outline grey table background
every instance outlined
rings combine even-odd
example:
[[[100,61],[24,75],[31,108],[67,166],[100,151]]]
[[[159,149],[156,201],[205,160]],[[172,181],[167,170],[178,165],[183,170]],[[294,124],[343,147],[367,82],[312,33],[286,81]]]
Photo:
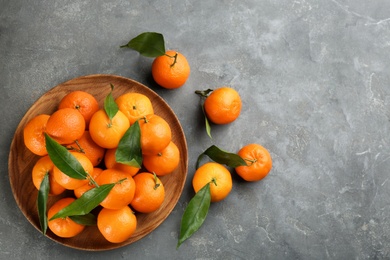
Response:
[[[390,259],[389,182],[390,151],[389,144],[390,112],[390,2],[386,0],[367,1],[359,0],[264,0],[184,1],[176,0],[154,1],[116,1],[0,0],[0,77],[1,81],[0,154],[0,259],[292,259]],[[189,149],[189,169],[186,186],[178,204],[166,221],[147,237],[133,244],[113,251],[87,252],[67,248],[44,237],[27,221],[15,203],[10,187],[8,173],[8,154],[12,138],[19,121],[34,101],[54,86],[78,76],[100,73],[120,75],[134,79],[150,87],[167,101],[179,117],[186,135]],[[196,157],[212,143],[234,152],[244,145],[253,142],[264,145],[271,153],[274,163],[272,173],[260,183],[246,183],[235,177],[233,190],[227,199],[212,205],[204,226],[177,251],[176,246],[181,216],[193,193],[191,183]],[[167,48],[178,50],[188,57],[192,69],[190,78],[183,88],[173,91],[164,90],[154,83],[150,74],[152,59],[141,57],[136,52],[117,48],[144,31],[157,31],[165,36]],[[239,91],[244,102],[241,117],[231,125],[212,127],[214,139],[210,140],[204,132],[196,89],[214,88],[224,85],[232,86]]]

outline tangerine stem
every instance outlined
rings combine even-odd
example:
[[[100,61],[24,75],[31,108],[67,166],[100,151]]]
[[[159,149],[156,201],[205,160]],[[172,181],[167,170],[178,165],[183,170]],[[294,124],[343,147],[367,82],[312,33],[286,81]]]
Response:
[[[155,184],[154,189],[155,190],[161,185],[158,183],[157,182],[158,179],[156,174],[153,172]]]
[[[95,187],[99,187],[99,186],[91,175],[87,172],[87,178],[91,184],[95,186]]]
[[[79,140],[75,140],[75,142],[79,149],[79,153],[80,152],[85,154],[85,151],[81,146],[78,141]]]
[[[250,166],[251,165],[257,162],[257,161],[256,157],[255,159],[252,159],[244,158],[244,160],[250,162]]]
[[[146,116],[142,116],[144,117],[142,119],[146,122],[144,123],[148,123],[148,118],[147,120]]]
[[[211,181],[211,182],[215,184],[216,187],[217,185],[216,178],[214,176]]]
[[[165,53],[164,55],[165,55],[170,58],[174,58],[174,60],[172,64],[169,66],[172,67],[176,64],[177,60],[178,53],[176,52],[174,56],[169,55]]]

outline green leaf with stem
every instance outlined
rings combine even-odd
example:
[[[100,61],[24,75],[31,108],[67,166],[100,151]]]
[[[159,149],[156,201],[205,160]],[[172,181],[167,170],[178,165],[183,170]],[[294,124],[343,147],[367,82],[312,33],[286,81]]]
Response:
[[[45,134],[46,148],[49,156],[52,161],[57,168],[70,177],[83,180],[88,178],[95,186],[98,186],[90,174],[86,172],[79,161],[73,156],[71,152],[69,152],[67,148],[61,145],[52,138],[46,133]]]
[[[111,190],[117,183],[111,183],[109,184],[104,184],[98,187],[93,188],[85,192],[81,197],[77,199],[67,206],[55,214],[50,220],[58,218],[63,218],[71,216],[76,216],[85,215],[89,213],[101,203],[107,196]],[[119,183],[126,179],[124,179],[117,182]]]
[[[216,146],[212,145],[201,154],[198,157],[196,164],[196,169],[198,169],[200,164],[201,159],[205,156],[207,156],[212,160],[220,164],[224,164],[230,167],[246,166],[247,164],[245,160],[237,154],[224,151]]]
[[[141,140],[140,142],[141,135],[140,126],[138,120],[133,124],[132,124],[121,139],[116,150],[115,154],[116,162],[132,166],[137,168],[141,168],[142,162],[143,160],[141,146]]]
[[[210,183],[208,183],[198,191],[190,201],[184,212],[183,216],[181,221],[180,234],[178,241],[177,248],[187,239],[193,235],[202,225],[207,216],[211,201]]]
[[[106,97],[104,101],[104,109],[110,121],[110,125],[112,124],[112,120],[115,116],[119,110],[119,108],[115,101],[113,97],[112,92],[114,88],[113,84],[110,84],[111,88],[111,90],[109,94]]]
[[[46,234],[47,229],[48,225],[47,216],[47,203],[50,187],[49,179],[49,175],[50,174],[46,173],[41,183],[40,188],[38,192],[37,203],[39,220],[41,229],[43,234]]]
[[[196,94],[201,97],[201,103],[200,103],[205,120],[205,126],[207,135],[211,138],[212,138],[211,133],[211,127],[205,111],[204,106],[204,102],[205,100],[208,96],[213,90],[214,89],[208,89],[206,90],[196,90],[195,93]]]
[[[144,32],[132,39],[125,45],[120,46],[120,48],[130,48],[134,50],[139,52],[142,55],[148,57],[156,57],[161,56],[165,54],[165,44],[163,35],[159,33],[153,32]]]

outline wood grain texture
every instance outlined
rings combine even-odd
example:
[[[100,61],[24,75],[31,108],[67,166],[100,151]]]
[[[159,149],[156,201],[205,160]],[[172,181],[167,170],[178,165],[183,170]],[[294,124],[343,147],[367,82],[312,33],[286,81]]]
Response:
[[[172,130],[172,140],[179,148],[181,160],[177,169],[170,174],[160,178],[166,188],[166,196],[163,204],[157,211],[147,214],[136,213],[137,219],[137,229],[131,238],[121,244],[113,244],[106,241],[95,226],[86,228],[81,234],[73,238],[62,239],[56,236],[49,230],[46,236],[59,243],[69,247],[83,250],[96,251],[114,249],[130,244],[144,237],[158,227],[168,216],[174,208],[181,195],[185,183],[188,166],[188,156],[187,145],[184,133],[179,121],[173,111],[165,101],[152,90],[137,82],[120,76],[97,74],[76,78],[56,86],[38,99],[26,113],[17,127],[11,146],[9,157],[9,177],[12,190],[17,204],[30,223],[40,231],[39,221],[36,202],[37,191],[32,182],[31,173],[33,167],[39,157],[33,154],[25,147],[23,139],[23,129],[27,122],[38,114],[50,114],[54,112],[63,96],[74,90],[83,90],[95,96],[102,108],[104,99],[111,90],[110,83],[115,86],[113,93],[114,98],[126,92],[136,92],[148,96],[152,102],[155,113],[165,119],[169,124]],[[49,206],[62,197],[74,195],[70,192],[61,195],[49,198]]]

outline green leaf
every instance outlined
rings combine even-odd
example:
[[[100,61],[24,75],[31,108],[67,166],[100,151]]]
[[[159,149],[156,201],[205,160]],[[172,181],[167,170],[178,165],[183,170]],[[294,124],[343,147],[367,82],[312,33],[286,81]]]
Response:
[[[197,168],[198,170],[201,159],[206,155],[207,156],[214,161],[218,163],[227,165],[227,166],[235,168],[235,167],[242,166],[246,166],[247,164],[245,160],[237,154],[224,151],[214,145],[212,145],[201,154],[199,156],[196,165],[196,170]]]
[[[206,98],[207,98],[207,96],[214,90],[212,89],[208,89],[206,90],[196,90],[195,93],[201,97]]]
[[[106,97],[104,101],[104,109],[106,113],[110,120],[111,121],[116,114],[118,112],[119,108],[115,101],[113,97],[112,92],[114,88],[115,87],[111,84],[110,83],[111,89],[111,90],[109,94]]]
[[[177,246],[177,248],[187,239],[195,233],[202,225],[207,216],[211,201],[210,183],[208,183],[200,189],[190,201],[184,212],[183,216],[181,221],[180,234]]]
[[[88,177],[88,173],[84,169],[80,163],[67,149],[67,148],[61,145],[52,138],[45,132],[45,139],[47,151],[50,158],[56,167],[64,173],[70,177],[77,179],[85,179]]]
[[[81,215],[69,216],[69,218],[70,218],[75,222],[81,225],[89,226],[93,226],[97,224],[97,220],[96,216],[91,213],[89,213],[85,215]]]
[[[196,90],[195,93],[201,97],[201,106],[203,114],[205,118],[205,126],[207,135],[212,139],[211,132],[211,127],[205,111],[204,106],[204,102],[205,100],[208,96],[213,90],[214,89],[207,89],[207,90],[200,91],[202,90]]]
[[[104,184],[94,188],[87,191],[79,198],[74,201],[66,207],[62,209],[53,216],[50,220],[58,218],[64,218],[70,216],[76,216],[85,215],[89,213],[101,203],[107,196],[111,190],[115,185],[115,183],[111,183],[109,184]]]
[[[116,162],[132,166],[137,168],[141,168],[143,157],[142,159],[141,140],[140,142],[141,135],[140,126],[137,120],[133,125],[132,124],[121,139],[116,150],[115,154]]]
[[[205,121],[205,126],[207,135],[212,139],[211,132],[211,127],[210,125],[204,109],[204,107],[202,104],[202,110],[204,115]]]
[[[139,52],[142,55],[148,57],[156,57],[161,56],[165,54],[165,44],[163,35],[159,33],[153,32],[145,32],[132,39],[125,45],[119,47],[123,48],[127,47]]]
[[[50,187],[49,179],[49,175],[50,174],[46,173],[41,183],[40,188],[38,192],[37,203],[38,209],[38,213],[41,229],[43,234],[46,234],[48,222],[47,219],[47,203]]]

